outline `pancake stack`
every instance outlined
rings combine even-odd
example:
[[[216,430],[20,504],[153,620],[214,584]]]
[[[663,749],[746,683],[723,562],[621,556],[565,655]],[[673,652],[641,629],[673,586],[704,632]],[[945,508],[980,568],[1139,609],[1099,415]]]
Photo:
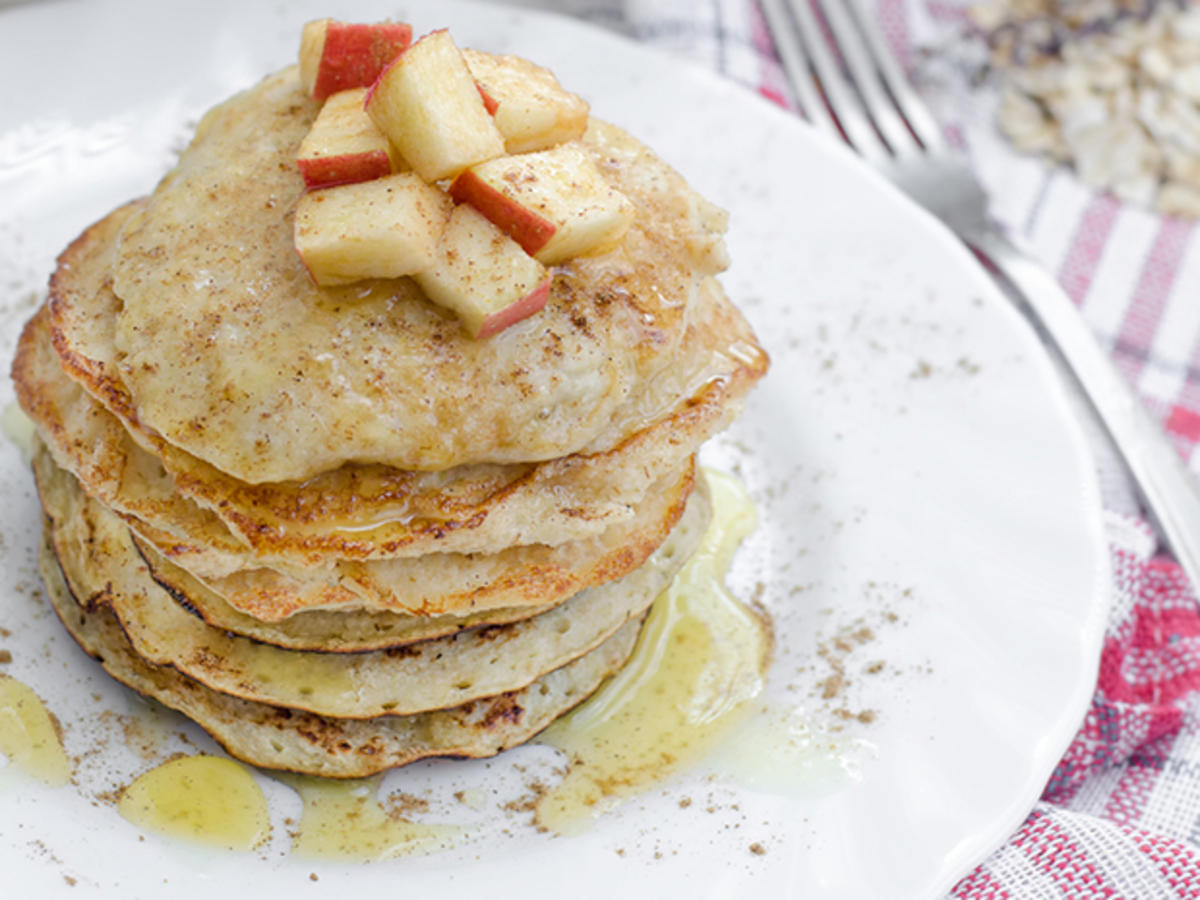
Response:
[[[12,372],[20,403],[36,425],[35,473],[45,515],[43,571],[56,610],[73,637],[118,680],[194,719],[234,756],[261,766],[332,777],[357,777],[433,755],[485,756],[521,742],[582,700],[630,657],[644,613],[700,541],[710,513],[695,457],[699,445],[729,422],[768,363],[753,334],[713,277],[724,267],[724,216],[643,145],[615,127],[593,120],[579,144],[637,211],[619,246],[555,266],[545,309],[485,340],[475,340],[407,278],[316,288],[293,248],[292,212],[305,187],[293,160],[319,108],[304,93],[293,67],[218,106],[202,120],[192,143],[150,197],[125,205],[85,231],[60,257],[47,300],[24,328]]]

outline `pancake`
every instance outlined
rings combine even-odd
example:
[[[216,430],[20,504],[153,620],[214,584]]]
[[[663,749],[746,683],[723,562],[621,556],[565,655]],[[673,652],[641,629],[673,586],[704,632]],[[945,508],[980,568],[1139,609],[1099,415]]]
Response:
[[[164,545],[174,542],[203,547],[206,570],[227,573],[245,565],[249,558],[249,545],[235,537],[218,517],[176,492],[173,480],[157,458],[139,448],[117,419],[62,373],[48,337],[48,313],[44,306],[26,323],[19,340],[12,375],[19,403],[36,425],[37,432],[58,465],[73,473],[87,488],[89,492],[131,522],[146,522]]]
[[[638,565],[661,541],[681,510],[690,483],[691,461],[684,459],[684,475],[675,474],[646,495],[624,520],[589,537],[553,546],[523,545],[480,556],[443,552],[415,558],[359,562],[322,558],[324,572],[300,572],[294,564],[311,561],[308,556],[256,556],[225,529],[220,521],[173,490],[173,482],[150,455],[136,447],[112,417],[56,369],[47,341],[33,341],[40,317],[35,317],[23,337],[15,369],[22,401],[51,447],[56,463],[77,475],[90,493],[118,513],[164,555],[217,588],[235,607],[264,619],[278,619],[310,606],[374,606],[434,615],[508,606],[552,604],[593,583],[624,574]],[[284,573],[264,568],[274,562]]]
[[[438,471],[472,464],[529,462],[610,450],[674,405],[674,397],[652,402],[645,388],[657,373],[679,361],[696,285],[724,259],[714,249],[725,221],[676,174],[642,144],[612,126],[594,122],[580,144],[610,183],[636,207],[633,224],[616,250],[556,266],[549,301],[540,313],[487,340],[472,340],[449,313],[428,302],[408,278],[317,289],[294,250],[291,209],[305,188],[293,159],[317,112],[291,67],[209,111],[175,167],[124,226],[113,264],[113,290],[123,303],[114,323],[118,366],[146,429],[241,481],[252,483],[306,479],[348,463],[379,463],[407,470]]]
[[[161,561],[155,568],[168,590],[193,592],[202,588],[188,586],[197,581],[239,611],[265,621],[278,621],[305,609],[324,608],[396,610],[423,616],[453,615],[512,607],[543,607],[556,604],[588,586],[622,576],[636,568],[659,546],[681,515],[693,482],[693,463],[688,460],[683,472],[650,491],[630,521],[611,527],[595,537],[551,547],[543,545],[519,546],[488,555],[437,553],[421,557],[363,562],[335,561],[325,570],[282,572],[257,565],[248,556],[234,557],[225,553],[215,565],[217,573],[191,572],[196,560],[185,560],[183,567],[171,565],[166,557],[175,556],[179,545],[169,542],[165,553],[157,548],[164,536],[152,534],[147,541],[143,524],[126,516],[124,520],[141,539],[145,557]],[[40,481],[49,481],[56,466],[38,441],[33,462]],[[249,568],[229,570],[224,566],[227,559],[236,563],[243,559]],[[109,499],[102,491],[96,496],[103,502]]]
[[[451,634],[475,626],[508,624],[547,611],[546,607],[529,606],[486,608],[459,615],[420,616],[372,608],[347,610],[316,609],[303,611],[278,621],[267,620],[247,614],[230,605],[218,594],[167,561],[135,537],[134,542],[154,579],[183,606],[220,630],[249,637],[261,642],[292,649],[311,649],[344,652],[378,649]],[[687,508],[667,539],[642,566],[656,566],[663,555],[691,553],[692,535],[703,529],[709,514],[709,503],[704,491],[698,490],[689,497]],[[604,590],[602,585],[588,590]]]
[[[540,613],[543,608],[513,607],[484,610],[463,615],[417,616],[378,610],[333,611],[325,610],[303,611],[278,622],[266,622],[238,611],[209,589],[156,554],[154,550],[139,543],[138,548],[153,578],[186,609],[221,631],[244,636],[263,643],[298,650],[320,650],[328,652],[352,652],[381,649],[454,634],[469,628],[509,624]],[[705,527],[710,513],[708,499],[699,489],[689,497],[686,511],[657,556],[673,553],[689,556]],[[660,565],[654,555],[643,565]]]
[[[625,575],[640,566],[663,541],[682,514],[693,485],[694,463],[689,459],[682,474],[662,480],[648,491],[629,521],[611,526],[596,536],[551,546],[540,544],[517,546],[491,554],[434,553],[423,556],[364,561],[337,561],[327,569],[285,572],[261,567],[242,569],[223,577],[203,579],[204,587],[235,609],[263,621],[279,621],[307,609],[360,609],[393,610],[424,617],[475,612],[511,607],[543,607],[556,604],[578,591]],[[167,563],[158,567],[158,579],[174,591],[187,591],[187,569]]]
[[[153,549],[141,544],[112,513],[87,496],[70,474],[53,466],[44,452],[38,452],[34,470],[44,510],[52,525],[58,558],[70,561],[72,570],[87,568],[94,574],[78,576],[101,579],[111,560],[119,556],[128,564],[139,568],[143,562],[150,577],[185,610],[194,614],[220,632],[246,636],[260,642],[293,649],[349,652],[396,647],[485,625],[492,626],[519,621],[546,611],[544,607],[516,607],[482,610],[463,616],[423,616],[376,610],[317,610],[302,612],[279,622],[265,621],[240,612],[207,587],[158,556]],[[707,491],[702,480],[686,502],[686,508],[666,539],[634,573],[581,592],[567,602],[567,606],[596,605],[587,598],[645,590],[659,591],[678,562],[692,553],[710,515]],[[113,583],[105,579],[105,589]],[[614,602],[603,598],[601,604]]]
[[[676,408],[665,418],[652,420],[620,446],[604,453],[570,456],[533,465],[470,466],[439,473],[414,473],[381,466],[345,466],[305,481],[250,485],[229,477],[126,421],[124,428],[86,395],[64,384],[40,343],[41,322],[29,323],[12,370],[21,403],[36,421],[64,422],[64,434],[49,433],[58,463],[80,475],[88,490],[112,506],[193,547],[216,540],[194,532],[197,522],[178,501],[182,494],[215,514],[260,560],[298,568],[324,565],[330,558],[371,559],[441,552],[489,553],[516,544],[555,544],[592,535],[627,519],[652,483],[676,470],[701,442],[726,426],[739,411],[744,397],[768,365],[749,328],[710,278],[703,283],[689,314],[689,341],[678,362],[656,378],[659,391],[677,398]],[[63,256],[51,305],[55,328],[92,320],[79,310],[89,285],[104,281],[94,263],[105,255],[89,233]],[[111,360],[76,354],[73,348],[87,347],[94,353],[105,343],[94,336],[78,340],[68,331],[54,330],[54,342],[70,375],[82,379],[91,372],[111,370]],[[94,440],[120,449],[107,473],[92,465],[89,476],[68,456],[88,452]],[[79,420],[108,436],[79,441],[69,430]],[[125,397],[124,390],[90,387],[90,395]],[[110,399],[106,410],[128,408],[128,402]],[[79,279],[78,291],[65,288]]]
[[[74,595],[89,607],[110,606],[136,653],[152,665],[167,665],[217,691],[241,698],[343,718],[366,718],[439,709],[514,690],[592,650],[632,618],[642,615],[687,557],[671,541],[656,558],[624,578],[585,591],[555,610],[508,625],[473,629],[395,649],[346,654],[286,650],[224,633],[186,611],[153,580],[137,553],[123,524],[65,478],[44,486],[43,500],[55,553]]]
[[[594,651],[542,677],[523,690],[473,702],[451,709],[365,720],[343,720],[237,699],[211,690],[169,668],[149,665],[133,651],[108,607],[88,611],[74,600],[51,549],[43,542],[41,568],[52,606],[73,638],[118,681],[182,713],[206,730],[231,756],[264,768],[335,778],[360,778],[432,756],[487,757],[527,740],[591,694],[607,676],[618,670],[631,655],[641,622],[630,622]]]

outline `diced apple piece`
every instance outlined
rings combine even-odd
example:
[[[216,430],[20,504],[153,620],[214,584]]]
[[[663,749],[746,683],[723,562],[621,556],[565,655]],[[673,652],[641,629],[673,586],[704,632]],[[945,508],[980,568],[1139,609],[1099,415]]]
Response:
[[[482,85],[476,82],[476,87],[483,102],[485,109],[489,115],[494,117],[498,108],[498,103],[486,90]]]
[[[463,53],[474,76],[497,105],[494,115],[497,127],[505,138],[506,153],[515,154],[546,149],[579,138],[586,129],[590,106],[580,97],[564,89],[550,70],[517,56],[489,54],[464,48]]]
[[[520,246],[473,208],[464,204],[454,208],[438,246],[433,265],[413,276],[431,301],[455,312],[473,337],[486,338],[539,311],[547,301],[551,279],[546,268],[523,251]]]
[[[458,177],[450,186],[449,193],[458,202],[471,205],[498,227],[510,236],[528,253],[533,254],[545,247],[558,228],[554,223],[525,204],[507,195],[502,182],[499,186],[493,186],[488,180],[489,175],[494,174],[485,169],[481,172],[470,168]]]
[[[399,173],[369,181],[306,193],[300,199],[295,212],[294,241],[298,253],[316,284],[323,286],[337,286],[369,278],[394,278],[415,273],[430,266],[453,204],[447,195],[412,173]]]
[[[350,24],[328,19],[308,22],[303,28],[299,56],[301,81],[305,92],[315,100],[320,101],[335,93],[354,88],[371,86],[386,66],[411,44],[412,30],[409,24],[389,22],[366,24]]]
[[[297,163],[308,190],[369,180],[390,174],[393,170],[406,168],[393,152],[390,143],[369,118],[363,108],[366,88],[358,88],[333,94],[325,102],[308,134],[301,143],[297,155]]]
[[[608,183],[590,157],[576,144],[565,144],[554,149],[493,160],[472,167],[451,183],[450,194],[457,201],[470,203],[544,265],[552,265],[583,254],[600,251],[619,241],[632,220],[633,207],[626,197]]]
[[[487,110],[479,90],[461,53],[447,31],[440,30],[422,37],[389,66],[371,88],[366,99],[366,111],[415,171],[428,182],[453,177],[472,165],[504,154],[504,140]]]

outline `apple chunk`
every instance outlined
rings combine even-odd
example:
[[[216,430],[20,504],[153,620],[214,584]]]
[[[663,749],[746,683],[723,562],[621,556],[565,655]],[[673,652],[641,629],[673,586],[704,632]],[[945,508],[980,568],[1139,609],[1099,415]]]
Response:
[[[388,64],[411,44],[412,30],[409,24],[389,22],[367,24],[345,23],[329,19],[308,22],[303,28],[299,56],[301,81],[305,92],[315,100],[320,101],[335,93],[353,88],[370,86]]]
[[[487,113],[494,117],[498,107],[498,103],[477,80],[476,86]]]
[[[298,149],[297,164],[308,190],[375,179],[389,174],[395,169],[404,169],[404,165],[397,166],[389,142],[365,113],[363,106],[366,88],[358,88],[333,94],[325,102],[317,118]]]
[[[476,165],[455,179],[448,190],[456,201],[469,203],[545,265],[553,265],[573,257],[606,249],[621,239],[632,219],[633,207],[627,198],[607,182],[587,153],[576,144],[565,144],[550,150],[501,158]]]
[[[463,52],[472,73],[496,105],[494,114],[496,125],[504,137],[507,154],[516,154],[546,149],[581,137],[587,126],[589,106],[581,97],[564,89],[550,70],[517,56],[489,54],[465,48]]]
[[[448,33],[442,29],[422,37],[389,66],[372,86],[366,100],[366,109],[371,118],[418,174],[428,182],[453,177],[470,166],[504,154],[504,140],[487,110],[482,96],[461,53]]]
[[[418,272],[431,264],[453,204],[447,196],[412,173],[399,173],[368,181],[306,193],[300,198],[295,212],[294,233],[295,249],[318,286],[337,286],[369,278],[394,278]]]
[[[413,276],[431,301],[455,312],[473,337],[486,338],[541,310],[549,297],[550,277],[547,269],[523,251],[520,246],[469,205],[459,205],[453,211],[437,248],[433,265]]]

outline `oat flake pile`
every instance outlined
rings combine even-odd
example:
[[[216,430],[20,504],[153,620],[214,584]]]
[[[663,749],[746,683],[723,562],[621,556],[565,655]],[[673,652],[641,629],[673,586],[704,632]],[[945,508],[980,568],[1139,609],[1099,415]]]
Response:
[[[1111,192],[1123,201],[1181,217],[1200,218],[1200,4],[1170,0],[991,0],[972,9],[972,19],[987,34],[992,62],[1005,82],[998,114],[998,126],[1016,147],[1072,166],[1090,187]]]

